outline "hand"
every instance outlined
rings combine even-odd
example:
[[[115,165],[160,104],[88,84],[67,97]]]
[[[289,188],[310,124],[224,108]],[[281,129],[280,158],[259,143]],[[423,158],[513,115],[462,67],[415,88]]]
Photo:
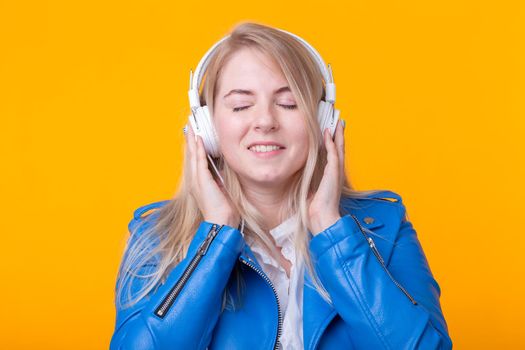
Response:
[[[323,134],[324,142],[327,152],[327,161],[322,178],[317,191],[314,196],[310,195],[308,200],[309,230],[314,236],[327,228],[340,219],[339,208],[340,197],[344,180],[344,130],[341,121],[339,121],[335,131],[335,142],[333,142],[328,129],[325,129]]]
[[[231,201],[221,182],[217,182],[213,177],[208,167],[208,161],[202,138],[198,135],[196,139],[191,127],[188,127],[188,131],[185,135],[186,147],[186,160],[185,164],[189,167],[191,186],[190,192],[196,201],[205,221],[222,225],[224,224],[232,227],[237,228],[240,222],[240,216]]]

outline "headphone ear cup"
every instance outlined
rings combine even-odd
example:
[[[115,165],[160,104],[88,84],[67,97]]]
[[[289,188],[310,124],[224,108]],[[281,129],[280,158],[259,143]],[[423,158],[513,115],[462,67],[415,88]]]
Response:
[[[318,106],[318,120],[322,135],[327,127],[330,131],[331,138],[333,138],[339,117],[340,111],[333,108],[333,104],[325,101],[321,100]],[[321,140],[322,143],[322,137]]]
[[[190,114],[190,122],[192,126],[194,133],[202,137],[204,146],[207,154],[209,154],[213,157],[216,158],[220,156],[218,145],[218,140],[209,112],[208,106],[205,105],[194,110],[196,121]]]

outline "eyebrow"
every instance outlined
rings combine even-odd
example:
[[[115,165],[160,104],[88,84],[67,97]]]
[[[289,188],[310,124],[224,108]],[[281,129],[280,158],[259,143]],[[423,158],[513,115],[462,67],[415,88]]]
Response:
[[[238,89],[234,89],[230,91],[227,94],[223,96],[223,99],[233,94],[239,94],[252,96],[256,94],[254,92],[250,90]],[[274,94],[279,94],[285,92],[289,92],[291,91],[289,87],[288,86],[284,86],[274,91]]]

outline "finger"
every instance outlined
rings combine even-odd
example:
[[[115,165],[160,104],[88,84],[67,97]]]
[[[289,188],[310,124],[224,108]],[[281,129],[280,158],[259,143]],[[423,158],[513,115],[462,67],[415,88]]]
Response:
[[[185,147],[184,148],[184,165],[189,168],[190,164],[190,154],[188,136],[188,131],[184,132],[186,133],[183,133]]]
[[[338,169],[339,165],[337,150],[335,145],[333,141],[328,128],[327,128],[324,135],[325,139],[325,144],[327,151],[327,156],[328,166],[333,169]]]
[[[196,159],[196,149],[195,136],[191,127],[188,127],[188,133],[187,131],[186,136],[188,155],[189,165],[191,174],[190,179],[195,179],[197,174]]]
[[[344,171],[344,129],[341,120],[339,120],[339,121],[336,128],[335,135],[335,143],[338,154],[339,163],[341,171]]]
[[[206,181],[213,180],[213,179],[209,170],[208,165],[205,149],[202,138],[199,135],[197,138],[197,149],[196,156],[197,162],[198,176],[202,178],[201,179]]]

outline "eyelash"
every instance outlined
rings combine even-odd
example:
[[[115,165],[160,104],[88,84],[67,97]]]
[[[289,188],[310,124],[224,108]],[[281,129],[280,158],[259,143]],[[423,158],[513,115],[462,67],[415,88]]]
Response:
[[[288,109],[292,110],[297,108],[297,105],[278,105],[286,109]],[[246,109],[251,106],[243,106],[245,107],[241,107],[233,108],[233,112],[238,112]]]

